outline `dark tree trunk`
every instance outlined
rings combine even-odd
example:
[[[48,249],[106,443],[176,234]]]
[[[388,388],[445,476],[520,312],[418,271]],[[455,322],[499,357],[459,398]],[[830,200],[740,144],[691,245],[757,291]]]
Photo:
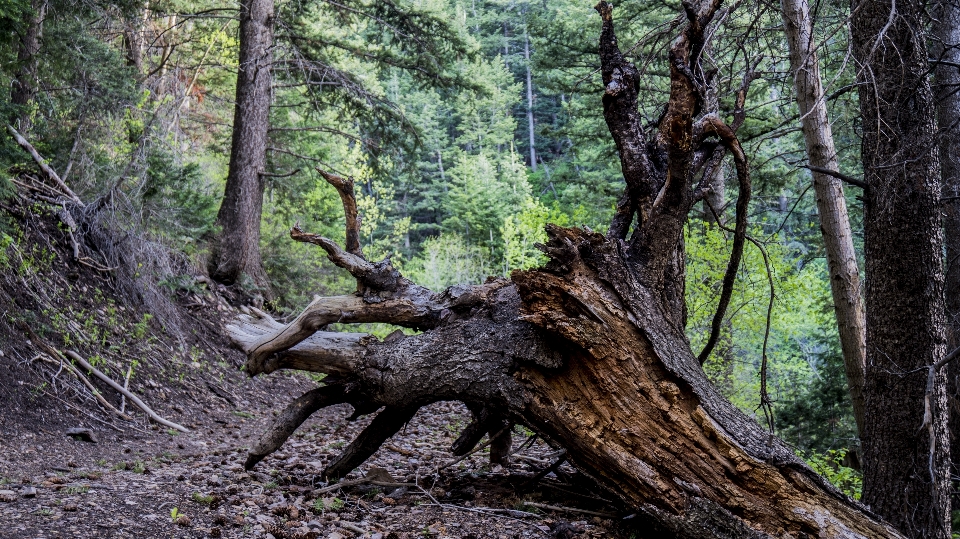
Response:
[[[274,11],[274,0],[244,0],[241,5],[240,18],[240,50],[230,162],[224,197],[217,218],[221,231],[213,246],[209,268],[211,276],[218,281],[230,284],[240,282],[245,275],[266,294],[270,290],[262,263],[259,243],[268,129],[271,94],[271,75]]]
[[[940,170],[936,142],[936,110],[928,78],[929,60],[926,45],[924,1],[854,0],[852,23],[853,52],[859,64],[858,76],[863,135],[862,156],[866,184],[864,224],[866,333],[865,412],[862,444],[864,471],[863,501],[908,536],[919,538],[950,538],[949,465],[945,377],[940,371],[930,389],[931,417],[925,417],[927,368],[945,356],[943,240],[940,212]]]
[[[11,119],[11,123],[18,124],[18,129],[21,133],[28,134],[31,128],[31,107],[35,99],[38,87],[38,54],[40,49],[42,34],[42,28],[47,9],[47,0],[35,0],[31,5],[31,12],[28,18],[26,27],[19,40],[17,58],[18,65],[12,86],[11,101],[17,109],[15,117]]]
[[[940,132],[939,144],[942,184],[941,194],[946,248],[945,287],[945,305],[947,325],[947,350],[953,350],[960,346],[960,72],[956,67],[960,62],[960,7],[955,0],[942,0],[936,4],[934,14],[932,58],[943,63],[935,65],[935,91]],[[960,363],[954,362],[947,366],[947,390],[950,413],[951,453],[954,462],[960,455]],[[955,474],[958,467],[956,462],[953,467]]]
[[[452,449],[462,454],[498,421],[523,423],[567,450],[567,459],[627,503],[655,534],[686,538],[890,538],[903,536],[815,474],[787,446],[723,398],[706,377],[683,332],[682,227],[692,206],[701,200],[712,175],[705,167],[720,145],[732,154],[740,184],[732,258],[723,287],[728,294],[744,243],[750,186],[746,158],[732,128],[710,113],[704,115],[697,89],[705,82],[699,67],[704,37],[720,2],[686,5],[688,25],[671,49],[671,98],[658,133],[644,133],[636,113],[638,72],[620,53],[613,29],[611,4],[596,5],[604,21],[600,46],[605,88],[603,112],[620,151],[627,188],[609,238],[588,230],[547,227],[548,243],[540,247],[550,260],[543,269],[514,272],[510,279],[434,292],[405,279],[387,261],[372,263],[351,243],[345,251],[331,240],[293,228],[292,238],[321,246],[336,265],[349,271],[358,281],[355,295],[315,299],[294,321],[283,325],[255,308],[226,329],[248,356],[245,368],[250,376],[290,368],[334,374],[327,389],[314,390],[293,402],[250,453],[248,468],[276,449],[316,409],[334,403],[351,403],[359,415],[383,409],[324,474],[338,478],[367,458],[419,407],[439,400],[460,400],[477,413]],[[329,323],[384,322],[422,330],[411,337],[397,332],[381,341],[367,335],[320,331]],[[347,217],[355,213],[351,181],[324,175],[341,194]],[[735,125],[742,121],[744,87],[739,94]],[[627,240],[628,227],[636,219],[633,235]],[[348,238],[355,223],[347,219]]]

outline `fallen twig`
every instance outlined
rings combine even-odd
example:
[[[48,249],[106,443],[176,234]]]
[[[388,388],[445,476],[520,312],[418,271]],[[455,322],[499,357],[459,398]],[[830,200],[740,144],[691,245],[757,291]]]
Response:
[[[33,343],[42,349],[51,359],[46,359],[41,355],[37,357],[42,360],[65,367],[73,373],[91,392],[98,401],[107,409],[127,420],[131,420],[131,417],[122,413],[106,400],[85,376],[69,362],[65,361],[62,354],[34,333],[32,329],[21,322],[20,326],[28,335]],[[53,358],[60,360],[56,362]]]
[[[329,486],[314,490],[310,494],[317,495],[349,487],[365,484],[394,488],[408,487],[418,487],[415,483],[390,482],[380,481],[373,479],[362,478],[353,480],[345,480]]]
[[[124,396],[148,415],[150,419],[164,426],[183,432],[191,432],[187,428],[167,420],[161,417],[157,414],[135,395],[125,389],[117,383],[95,368],[75,352],[68,350],[64,354],[78,363]]]
[[[563,512],[584,514],[607,518],[618,518],[618,515],[581,509],[550,505],[533,502],[523,502],[523,505],[554,511]]]
[[[433,473],[437,473],[442,470],[458,463],[488,446],[504,432],[510,428],[510,426],[506,426],[496,433],[495,435],[489,436],[487,441],[479,445],[469,452],[451,461],[436,468]]]

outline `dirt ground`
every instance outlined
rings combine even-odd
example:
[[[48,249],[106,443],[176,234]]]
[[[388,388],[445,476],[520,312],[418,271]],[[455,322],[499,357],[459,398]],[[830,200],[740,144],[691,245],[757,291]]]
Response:
[[[246,452],[279,411],[297,396],[323,382],[298,373],[277,373],[251,380],[238,370],[244,358],[228,346],[221,327],[237,313],[230,291],[196,282],[170,290],[181,330],[176,335],[151,315],[148,306],[134,306],[119,291],[107,267],[74,263],[65,231],[52,214],[28,219],[18,225],[19,235],[0,272],[0,539],[25,538],[345,538],[396,539],[422,536],[442,538],[505,538],[640,537],[648,535],[630,526],[633,520],[568,465],[553,466],[562,454],[517,426],[510,463],[491,467],[486,449],[457,462],[448,449],[470,417],[459,403],[437,403],[425,408],[342,485],[327,485],[319,473],[369,421],[371,416],[349,422],[350,406],[331,407],[314,415],[281,449],[248,472],[243,469]],[[58,352],[74,349],[119,383],[129,376],[129,388],[163,417],[191,429],[187,434],[155,425],[106,384],[85,373],[88,382],[110,407],[124,408],[130,419],[120,418],[101,403],[86,384],[62,365]],[[67,436],[68,429],[88,429],[93,440]],[[365,477],[405,486],[384,487],[356,481]]]

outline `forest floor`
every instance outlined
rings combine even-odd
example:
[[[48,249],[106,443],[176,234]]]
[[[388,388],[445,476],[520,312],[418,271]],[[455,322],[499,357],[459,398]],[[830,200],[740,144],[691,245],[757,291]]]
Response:
[[[190,330],[176,342],[142,307],[128,306],[107,271],[71,261],[68,239],[51,214],[21,224],[15,261],[0,267],[0,479],[0,539],[76,537],[131,538],[207,537],[297,539],[316,538],[504,538],[641,537],[617,506],[585,488],[569,464],[555,465],[559,452],[518,427],[509,464],[490,466],[486,449],[457,462],[448,449],[470,416],[460,403],[437,403],[422,409],[408,425],[344,481],[360,484],[327,485],[320,476],[321,469],[368,424],[371,416],[349,421],[352,409],[345,404],[315,413],[284,446],[248,472],[243,467],[247,449],[291,400],[321,382],[299,373],[279,373],[250,379],[237,369],[244,359],[223,338],[222,324],[236,316],[230,295],[196,288],[175,293],[174,305]],[[75,375],[61,367],[51,351],[71,349],[99,361],[100,368],[119,381],[137,365],[128,387],[163,417],[190,428],[187,434],[159,427],[126,402],[132,420],[121,419],[101,405]],[[90,376],[89,381],[112,406],[121,407],[120,394]],[[356,480],[366,477],[407,486],[379,487]],[[86,429],[93,437],[67,435],[74,428]]]

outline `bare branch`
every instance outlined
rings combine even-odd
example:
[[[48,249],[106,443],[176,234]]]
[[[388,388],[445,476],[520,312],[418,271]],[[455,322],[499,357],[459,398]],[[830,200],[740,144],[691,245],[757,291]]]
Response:
[[[78,205],[83,206],[82,202],[79,198],[65,183],[60,177],[46,162],[39,154],[35,148],[11,125],[7,125],[7,130],[18,144],[29,153],[35,162],[44,173],[65,193]]]
[[[864,189],[868,189],[868,184],[861,180],[827,168],[820,167],[809,165],[801,165],[802,167],[818,173],[829,175],[851,185]]]
[[[747,213],[751,192],[751,184],[745,155],[733,130],[716,115],[707,115],[699,121],[695,130],[700,136],[715,135],[733,155],[740,189],[736,206],[736,221],[731,256],[723,280],[718,306],[712,322],[711,333],[705,346],[698,356],[701,366],[710,355],[719,337],[722,322],[732,295],[733,287],[742,257],[744,243],[746,239]]]
[[[416,413],[421,406],[415,405],[404,407],[387,406],[373,420],[324,471],[323,475],[328,478],[339,478],[344,476],[361,464],[374,453],[388,439],[402,428]]]
[[[310,415],[323,408],[333,405],[348,402],[348,397],[343,384],[337,384],[319,387],[309,391],[295,400],[278,416],[270,430],[266,432],[250,450],[244,465],[247,470],[251,469],[265,457],[277,450]]]
[[[327,182],[336,189],[341,199],[344,208],[346,231],[346,251],[354,255],[364,258],[360,244],[360,218],[358,213],[354,189],[354,183],[352,179],[346,179],[331,173],[326,172],[319,168],[316,168],[317,172],[321,174]]]

